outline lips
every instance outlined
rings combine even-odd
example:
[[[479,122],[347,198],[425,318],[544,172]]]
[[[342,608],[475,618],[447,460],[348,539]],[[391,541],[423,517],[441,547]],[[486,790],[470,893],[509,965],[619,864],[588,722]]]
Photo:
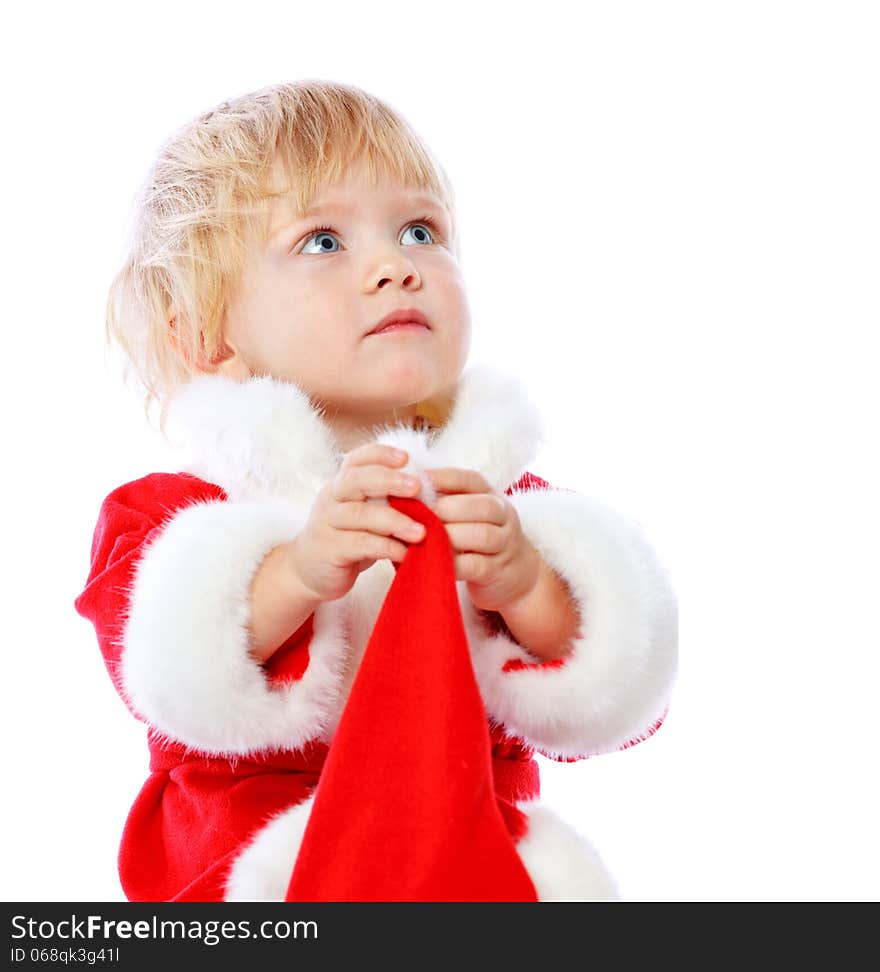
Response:
[[[368,336],[381,333],[386,330],[394,327],[407,325],[418,326],[431,330],[431,324],[425,315],[417,309],[406,308],[393,311],[384,317],[368,332]]]

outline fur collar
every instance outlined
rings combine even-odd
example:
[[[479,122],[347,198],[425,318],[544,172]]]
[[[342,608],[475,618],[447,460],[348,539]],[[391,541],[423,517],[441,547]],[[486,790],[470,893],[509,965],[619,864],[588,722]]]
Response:
[[[186,471],[222,487],[231,499],[288,499],[310,504],[343,460],[331,431],[305,393],[295,384],[263,375],[241,383],[218,374],[200,375],[182,388],[170,402],[168,416],[172,437],[186,448],[190,458]],[[494,489],[503,490],[516,481],[533,459],[543,438],[543,422],[519,380],[485,366],[471,366],[461,373],[450,417],[444,426],[431,432],[390,425],[376,430],[375,440],[398,445],[411,453],[410,467],[417,471],[433,467],[452,466],[480,471]]]

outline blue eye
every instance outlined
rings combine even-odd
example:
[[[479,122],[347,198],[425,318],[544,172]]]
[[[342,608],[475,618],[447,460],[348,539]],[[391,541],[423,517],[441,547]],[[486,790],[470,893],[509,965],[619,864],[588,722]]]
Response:
[[[330,227],[319,227],[312,231],[301,251],[302,253],[313,252],[323,253],[330,252],[336,252],[332,247],[329,238],[335,235],[331,232]],[[318,249],[314,251],[306,250],[312,240],[318,240]]]
[[[306,254],[339,252],[333,248],[333,241],[336,237],[335,231],[329,226],[319,226],[310,230],[303,246],[299,252]],[[436,243],[436,228],[433,220],[429,218],[424,218],[420,221],[407,225],[400,242],[404,242],[407,233],[411,233],[413,241],[423,245]],[[315,249],[308,249],[312,244],[314,240]]]
[[[411,231],[416,242],[424,244],[429,244],[435,242],[430,230],[425,223],[416,223],[408,226],[403,235]]]

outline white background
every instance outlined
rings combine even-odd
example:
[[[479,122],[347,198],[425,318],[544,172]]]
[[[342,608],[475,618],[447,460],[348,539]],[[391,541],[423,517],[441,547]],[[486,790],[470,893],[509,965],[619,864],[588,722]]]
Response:
[[[532,469],[555,483],[595,496],[641,521],[673,577],[681,605],[681,672],[667,723],[653,739],[632,749],[574,764],[542,764],[544,798],[597,846],[630,900],[876,899],[878,895],[877,714],[878,674],[877,357],[880,208],[880,37],[876,4],[851,2],[485,3],[152,3],[49,5],[7,13],[3,44],[3,365],[5,557],[4,603],[2,900],[122,900],[115,859],[122,823],[147,770],[145,729],[125,712],[106,675],[92,628],[72,608],[88,572],[91,537],[102,497],[124,481],[176,466],[103,348],[104,299],[121,252],[131,200],[156,148],[175,127],[226,98],[280,81],[316,76],[356,84],[391,102],[425,137],[456,184],[475,336],[472,360],[488,360],[522,375],[547,418],[551,439]]]

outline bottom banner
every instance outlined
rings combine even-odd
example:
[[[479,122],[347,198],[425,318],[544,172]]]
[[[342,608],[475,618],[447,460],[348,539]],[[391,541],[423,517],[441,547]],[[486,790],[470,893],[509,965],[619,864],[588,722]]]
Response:
[[[836,904],[832,921],[803,921],[811,903],[785,908],[773,907],[774,902],[683,903],[645,903],[631,902],[470,904],[454,903],[251,903],[30,903],[3,903],[7,967],[76,966],[143,968],[159,962],[174,970],[183,963],[221,959],[240,962],[281,959],[290,962],[338,957],[358,961],[375,957],[386,964],[399,956],[406,967],[479,959],[524,968],[556,962],[682,962],[691,957],[705,965],[709,955],[722,954],[726,963],[790,964],[798,951],[809,955],[810,964],[841,966],[863,962],[871,912],[866,909],[847,909]]]
[[[331,954],[387,957],[399,951],[417,962],[445,954],[463,956],[476,939],[497,958],[508,946],[512,954],[522,958],[534,946],[536,957],[547,954],[547,947],[583,949],[585,932],[594,943],[600,927],[609,931],[620,903],[500,904],[423,903],[219,904],[197,903],[34,903],[3,904],[9,968],[51,964],[134,967],[133,963],[169,960],[210,960],[219,954],[236,961],[272,958],[302,959]]]

